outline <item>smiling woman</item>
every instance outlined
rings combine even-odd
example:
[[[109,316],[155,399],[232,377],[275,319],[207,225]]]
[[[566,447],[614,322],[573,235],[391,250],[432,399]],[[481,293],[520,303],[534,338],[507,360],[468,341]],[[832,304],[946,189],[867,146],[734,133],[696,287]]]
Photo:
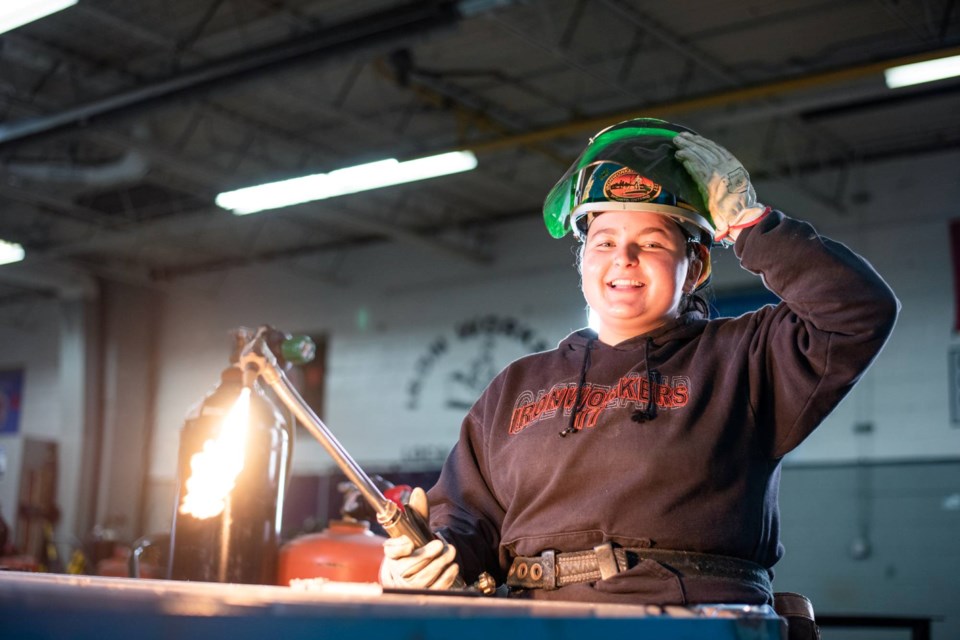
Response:
[[[697,285],[702,269],[702,262],[680,227],[669,218],[656,213],[613,211],[598,216],[591,224],[582,251],[581,269],[583,293],[597,320],[596,330],[601,341],[608,344],[616,344],[657,328],[679,315],[681,298],[692,293]]]
[[[815,429],[852,387],[886,342],[899,310],[895,296],[871,267],[849,249],[817,234],[810,225],[759,204],[745,169],[728,151],[684,128],[654,119],[625,122],[599,133],[547,197],[543,216],[555,238],[572,231],[582,243],[579,262],[582,292],[598,320],[598,329],[574,331],[555,349],[517,359],[492,381],[463,421],[460,438],[419,510],[448,545],[387,545],[380,579],[389,586],[446,589],[458,571],[469,581],[488,570],[517,598],[682,605],[710,603],[773,604],[772,566],[780,559],[778,488],[781,459]],[[759,276],[780,301],[736,318],[710,319],[698,292],[709,279],[712,246],[732,247],[743,268]]]

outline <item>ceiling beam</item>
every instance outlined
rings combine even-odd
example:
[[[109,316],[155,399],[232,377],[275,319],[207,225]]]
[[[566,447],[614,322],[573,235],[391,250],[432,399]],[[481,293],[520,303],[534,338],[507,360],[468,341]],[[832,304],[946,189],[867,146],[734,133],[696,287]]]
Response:
[[[456,2],[415,2],[378,13],[359,17],[294,39],[270,45],[200,66],[185,73],[105,97],[55,113],[23,119],[0,126],[0,146],[32,139],[65,129],[88,124],[103,116],[125,112],[162,100],[166,100],[203,88],[245,80],[297,61],[338,56],[363,50],[382,50],[396,47],[412,38],[454,26],[460,18]]]
[[[587,118],[577,119],[535,130],[478,141],[473,141],[446,150],[471,150],[478,153],[493,151],[536,143],[574,134],[591,133],[616,123],[636,117],[669,117],[677,114],[702,111],[800,92],[879,75],[888,67],[935,59],[949,56],[960,55],[960,47],[949,47],[911,55],[892,58],[834,69],[799,75],[779,80],[696,96],[690,98],[647,105],[639,108]]]

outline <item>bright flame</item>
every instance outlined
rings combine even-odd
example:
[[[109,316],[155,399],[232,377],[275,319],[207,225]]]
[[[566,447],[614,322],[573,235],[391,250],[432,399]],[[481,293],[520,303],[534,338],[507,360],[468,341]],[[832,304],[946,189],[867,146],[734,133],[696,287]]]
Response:
[[[227,496],[233,489],[237,477],[243,468],[249,420],[250,398],[250,389],[244,388],[222,423],[220,431],[216,438],[207,439],[201,451],[193,455],[190,462],[191,475],[186,484],[187,492],[179,509],[180,513],[202,519],[217,516],[224,510]]]

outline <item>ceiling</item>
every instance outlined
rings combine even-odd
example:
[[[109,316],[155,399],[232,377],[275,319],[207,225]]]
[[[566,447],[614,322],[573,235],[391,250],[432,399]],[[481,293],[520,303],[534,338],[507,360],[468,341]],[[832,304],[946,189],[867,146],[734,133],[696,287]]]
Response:
[[[385,242],[406,243],[449,259],[482,262],[489,256],[490,226],[509,219],[538,216],[543,197],[594,131],[630,116],[649,115],[675,119],[733,148],[757,179],[794,175],[811,194],[839,209],[859,198],[847,175],[866,162],[931,153],[960,146],[960,81],[946,81],[891,91],[884,86],[880,71],[892,61],[960,53],[960,12],[954,0],[732,0],[659,2],[635,0],[474,0],[406,3],[378,0],[82,0],[72,8],[0,36],[0,238],[21,243],[29,254],[25,263],[0,267],[0,305],[106,279],[161,287],[198,274],[269,262],[309,260],[320,270],[356,247]],[[213,197],[224,190],[387,158],[411,158],[456,149],[473,149],[480,165],[472,172],[238,218],[216,206]]]

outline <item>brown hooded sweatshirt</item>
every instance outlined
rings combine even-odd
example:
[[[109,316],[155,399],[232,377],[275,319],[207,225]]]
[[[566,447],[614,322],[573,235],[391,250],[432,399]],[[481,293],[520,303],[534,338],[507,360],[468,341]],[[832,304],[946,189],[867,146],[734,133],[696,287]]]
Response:
[[[893,328],[900,305],[892,292],[870,265],[843,245],[818,235],[810,225],[775,212],[741,234],[734,248],[742,267],[758,275],[782,301],[736,318],[704,319],[698,312],[687,313],[659,329],[613,346],[600,343],[592,331],[582,329],[565,338],[556,349],[524,357],[508,365],[488,386],[464,420],[459,438],[430,494],[431,525],[456,547],[463,575],[469,582],[486,570],[502,583],[513,557],[587,550],[607,540],[624,547],[644,547],[701,552],[747,559],[769,569],[780,559],[778,494],[781,458],[800,444],[840,402],[878,354]],[[683,580],[650,560],[605,580],[525,593],[527,597],[589,601],[674,604],[768,601],[769,594],[731,580]]]

